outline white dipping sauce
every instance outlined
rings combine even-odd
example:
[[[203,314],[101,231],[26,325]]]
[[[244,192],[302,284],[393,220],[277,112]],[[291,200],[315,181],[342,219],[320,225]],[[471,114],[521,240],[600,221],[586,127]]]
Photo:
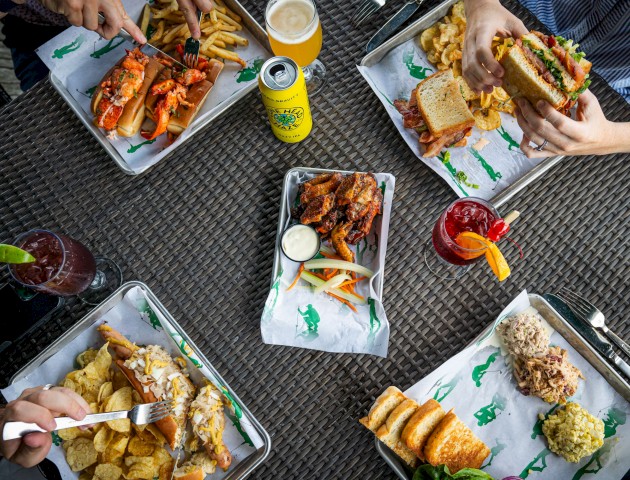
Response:
[[[309,260],[318,253],[320,243],[319,236],[313,228],[305,225],[298,224],[291,227],[284,232],[282,239],[282,248],[286,256],[292,260],[300,262]]]

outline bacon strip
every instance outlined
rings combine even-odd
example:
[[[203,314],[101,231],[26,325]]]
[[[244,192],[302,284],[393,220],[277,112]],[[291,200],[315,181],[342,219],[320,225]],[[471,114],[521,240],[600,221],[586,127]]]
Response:
[[[413,99],[408,102],[403,100],[394,100],[394,105],[399,112],[403,117],[403,124],[405,128],[413,129],[422,127],[425,123],[418,109],[414,93],[411,98]]]
[[[437,156],[444,147],[460,142],[472,128],[469,128],[449,135],[445,135],[441,137],[426,145],[427,149],[423,155],[425,158]]]

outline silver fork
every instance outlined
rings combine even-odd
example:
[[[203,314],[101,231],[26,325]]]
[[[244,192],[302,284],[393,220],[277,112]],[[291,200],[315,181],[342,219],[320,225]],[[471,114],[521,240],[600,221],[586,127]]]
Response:
[[[138,405],[127,411],[120,411],[87,415],[83,420],[75,420],[69,417],[59,417],[55,418],[56,426],[57,430],[105,422],[106,421],[129,418],[135,424],[143,424],[152,423],[165,417],[171,412],[172,406],[172,402],[171,400]],[[4,426],[2,434],[3,440],[10,440],[20,438],[27,434],[35,432],[48,432],[34,423],[18,422],[6,422]]]
[[[377,11],[385,5],[386,0],[364,0],[359,9],[355,15],[352,20],[355,26],[359,26]]]
[[[200,46],[200,41],[192,38],[191,35],[186,41],[184,47],[184,62],[188,68],[196,68],[198,63]],[[197,16],[199,25],[201,25],[201,21],[203,13],[197,8]]]
[[[562,288],[556,295],[566,303],[575,315],[579,319],[596,328],[600,329],[619,347],[625,352],[625,354],[630,356],[630,346],[607,327],[605,323],[605,317],[603,313],[592,304],[581,297],[565,288]]]

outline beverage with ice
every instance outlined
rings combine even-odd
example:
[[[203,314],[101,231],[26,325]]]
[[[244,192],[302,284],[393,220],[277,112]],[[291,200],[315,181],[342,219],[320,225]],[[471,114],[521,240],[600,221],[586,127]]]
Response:
[[[89,287],[96,274],[96,263],[93,255],[84,245],[64,235],[58,234],[43,230],[35,230],[22,235],[16,240],[15,245],[28,252],[35,257],[35,262],[10,265],[11,274],[19,283],[43,292],[63,296],[70,296],[79,294]]]

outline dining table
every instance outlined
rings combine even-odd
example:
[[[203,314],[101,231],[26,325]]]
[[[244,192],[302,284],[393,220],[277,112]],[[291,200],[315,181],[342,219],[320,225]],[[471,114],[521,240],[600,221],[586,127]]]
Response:
[[[567,157],[500,207],[503,214],[514,208],[522,213],[510,235],[524,250],[521,260],[514,249],[506,249],[513,274],[501,283],[483,261],[460,279],[448,280],[435,277],[424,264],[423,249],[436,219],[457,194],[419,160],[401,138],[383,106],[357,70],[369,38],[403,3],[392,0],[359,28],[350,22],[361,1],[319,0],[318,7],[324,38],[321,59],[329,72],[326,86],[310,99],[314,128],[306,140],[292,145],[278,141],[271,132],[258,90],[249,94],[152,168],[138,176],[127,176],[114,163],[46,79],[0,110],[0,243],[8,243],[24,231],[39,227],[67,234],[120,265],[125,280],[138,280],[148,285],[272,437],[271,455],[250,477],[258,479],[396,479],[393,472],[375,450],[373,434],[357,422],[390,384],[406,390],[470,343],[519,292],[552,293],[565,286],[587,298],[605,313],[609,327],[621,336],[630,337],[630,295],[630,154]],[[360,354],[341,354],[263,344],[259,324],[270,286],[283,176],[296,166],[391,173],[396,179],[385,268],[383,302],[391,328],[387,358]],[[62,309],[33,334],[4,351],[0,357],[0,386],[5,387],[14,374],[91,310],[77,298],[69,298]],[[630,122],[630,105],[595,73],[591,87],[609,120]],[[531,28],[546,30],[534,16],[514,0],[502,2]],[[264,1],[241,0],[246,9],[264,26]],[[410,21],[418,19],[438,3],[426,0]],[[0,284],[8,280],[7,269],[1,269]],[[13,321],[0,312],[0,325]]]

